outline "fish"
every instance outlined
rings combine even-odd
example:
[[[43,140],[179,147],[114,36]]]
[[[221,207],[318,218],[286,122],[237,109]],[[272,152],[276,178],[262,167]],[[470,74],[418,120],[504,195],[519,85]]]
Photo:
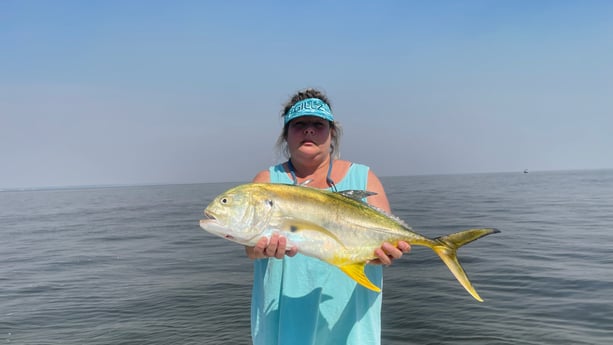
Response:
[[[244,183],[236,186],[216,196],[204,210],[205,218],[200,220],[200,227],[209,233],[246,246],[254,246],[260,238],[277,233],[287,238],[287,248],[296,247],[299,253],[319,259],[338,268],[359,284],[373,291],[380,292],[380,288],[370,281],[364,272],[364,266],[377,257],[373,253],[385,242],[397,245],[400,240],[413,245],[429,247],[439,256],[466,291],[478,301],[484,302],[471,283],[457,258],[457,250],[464,245],[487,235],[500,232],[497,228],[476,228],[434,238],[429,238],[416,232],[401,219],[369,205],[363,200],[376,193],[360,190],[349,190],[336,192],[299,185],[264,183]]]

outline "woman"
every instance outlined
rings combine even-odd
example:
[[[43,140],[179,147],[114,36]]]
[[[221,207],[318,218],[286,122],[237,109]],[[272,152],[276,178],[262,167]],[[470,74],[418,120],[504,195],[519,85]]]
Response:
[[[263,238],[253,247],[246,247],[247,256],[255,260],[251,318],[252,343],[269,345],[280,344],[313,344],[380,344],[381,293],[377,293],[360,286],[335,267],[316,259],[299,254],[296,248],[288,248],[286,239],[274,234],[271,239]],[[388,213],[390,208],[383,186],[375,174],[366,166],[339,159],[340,128],[331,111],[329,101],[323,93],[314,89],[306,89],[295,94],[283,109],[284,127],[277,144],[289,158],[287,162],[274,166],[257,174],[252,182],[298,184],[308,182],[308,187],[337,190],[366,190],[378,193],[367,198],[368,203]],[[407,242],[400,242],[397,247],[386,242],[374,252],[378,258],[366,267],[366,274],[375,285],[382,286],[382,264],[387,265],[411,249]]]

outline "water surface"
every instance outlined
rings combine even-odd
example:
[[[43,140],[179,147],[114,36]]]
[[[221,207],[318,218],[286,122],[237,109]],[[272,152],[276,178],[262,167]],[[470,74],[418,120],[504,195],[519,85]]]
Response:
[[[252,268],[241,247],[200,230],[198,224],[203,207],[217,194],[236,183],[0,192],[0,342],[22,344],[249,344],[249,301]],[[437,236],[474,227],[496,227],[502,231],[461,248],[459,257],[485,304],[474,301],[429,249],[415,246],[410,254],[385,269],[382,344],[613,344],[613,170],[587,171],[394,177],[382,178],[395,214],[427,236]]]

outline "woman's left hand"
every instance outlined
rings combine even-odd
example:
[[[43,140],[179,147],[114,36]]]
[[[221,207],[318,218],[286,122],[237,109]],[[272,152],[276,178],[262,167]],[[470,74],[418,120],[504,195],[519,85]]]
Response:
[[[404,253],[409,253],[411,248],[407,242],[399,241],[397,247],[387,242],[384,242],[381,247],[376,249],[375,252],[377,259],[372,260],[368,263],[373,264],[378,264],[389,265],[393,262],[391,261],[401,258]]]

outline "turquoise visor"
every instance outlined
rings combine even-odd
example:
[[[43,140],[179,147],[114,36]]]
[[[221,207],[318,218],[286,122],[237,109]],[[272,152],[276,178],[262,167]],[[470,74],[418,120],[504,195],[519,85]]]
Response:
[[[330,107],[326,103],[321,100],[317,98],[307,98],[309,99],[302,100],[293,105],[283,118],[285,118],[284,123],[285,124],[289,123],[293,119],[304,116],[314,116],[322,118],[329,121],[333,122],[334,120]]]

